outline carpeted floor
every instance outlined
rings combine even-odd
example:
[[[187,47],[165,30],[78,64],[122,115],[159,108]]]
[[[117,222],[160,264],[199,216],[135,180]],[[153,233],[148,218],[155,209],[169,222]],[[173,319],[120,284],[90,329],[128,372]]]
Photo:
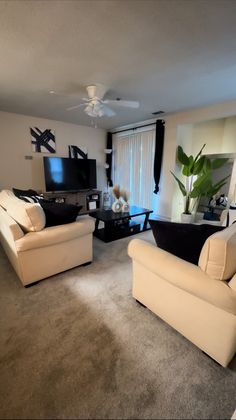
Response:
[[[0,419],[51,419],[55,418],[126,419],[230,419],[236,407],[236,364],[235,359],[227,370],[222,368],[160,319],[134,301],[131,292],[131,262],[127,255],[127,245],[131,237],[108,244],[94,239],[94,261],[92,265],[74,269],[53,277],[27,289],[23,288],[1,249],[0,252]],[[136,237],[152,241],[151,231]]]

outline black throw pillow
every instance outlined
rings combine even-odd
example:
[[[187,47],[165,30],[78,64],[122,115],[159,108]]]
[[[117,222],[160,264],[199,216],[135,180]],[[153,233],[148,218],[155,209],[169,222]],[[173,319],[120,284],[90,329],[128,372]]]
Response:
[[[197,265],[202,248],[207,238],[214,233],[224,229],[224,227],[207,224],[203,224],[199,225],[168,222],[167,221],[149,220],[157,246],[182,259]]]
[[[59,225],[71,223],[75,221],[77,217],[79,212],[82,208],[82,206],[78,206],[71,204],[60,203],[50,202],[45,202],[44,201],[40,202],[40,204],[43,209],[45,213],[46,219],[46,227],[54,226]]]
[[[25,190],[18,189],[14,188],[12,188],[12,190],[15,196],[19,198],[22,196],[27,197],[35,196],[40,195],[37,192],[37,191],[31,189]]]

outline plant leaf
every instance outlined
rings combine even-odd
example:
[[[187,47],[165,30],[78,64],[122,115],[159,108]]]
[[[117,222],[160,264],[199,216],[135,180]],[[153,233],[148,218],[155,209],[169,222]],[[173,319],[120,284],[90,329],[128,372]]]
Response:
[[[196,156],[194,160],[195,163],[201,155],[204,148],[205,148],[206,144],[204,144],[199,152]]]
[[[194,162],[194,158],[191,154],[191,156],[189,156],[189,170],[191,176],[193,174]]]
[[[205,156],[201,156],[199,160],[194,163],[193,172],[192,170],[193,175],[197,175],[201,173],[202,172],[205,161]]]
[[[201,188],[202,184],[203,186],[205,182],[210,179],[210,173],[204,173],[198,177],[195,181],[193,185],[194,188]]]
[[[231,176],[229,174],[228,176],[218,182],[214,185],[212,185],[210,190],[208,190],[208,195],[209,197],[215,195],[227,182],[226,183],[227,179]]]
[[[171,170],[171,173],[177,182],[181,191],[184,197],[185,195],[186,197],[187,193],[186,189],[184,185],[175,175]]]
[[[190,168],[190,167],[185,165],[184,167],[183,165],[182,173],[184,176],[189,177],[191,175]]]
[[[178,146],[177,151],[177,157],[180,163],[187,166],[189,165],[189,159],[188,157],[184,152],[181,146]]]
[[[201,191],[197,188],[193,188],[193,189],[190,194],[190,197],[193,198],[197,198],[201,196]]]

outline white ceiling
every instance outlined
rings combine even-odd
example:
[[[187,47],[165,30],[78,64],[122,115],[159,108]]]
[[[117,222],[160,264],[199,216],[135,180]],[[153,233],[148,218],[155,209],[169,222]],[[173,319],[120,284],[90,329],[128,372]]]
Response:
[[[87,93],[82,88],[88,84],[97,82],[110,87],[106,97],[141,101],[139,109],[118,108],[116,117],[99,119],[99,127],[111,128],[151,118],[154,111],[162,110],[170,112],[236,99],[236,0],[136,0],[34,1],[0,1],[0,110],[19,113],[87,125],[91,124],[90,118],[86,116],[81,108],[70,112],[64,109],[79,103],[79,98]],[[50,95],[49,90],[60,92],[73,93],[72,96]]]

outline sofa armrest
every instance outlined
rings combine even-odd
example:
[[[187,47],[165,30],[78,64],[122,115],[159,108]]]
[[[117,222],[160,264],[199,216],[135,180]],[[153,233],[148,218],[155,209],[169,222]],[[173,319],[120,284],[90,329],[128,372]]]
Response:
[[[16,241],[19,239],[24,237],[24,233],[20,227],[15,221],[15,220],[11,218],[7,212],[0,206],[0,229],[2,236],[4,236],[7,241]]]
[[[181,272],[181,276],[186,277],[186,273],[189,275],[197,277],[201,271],[199,267],[176,256],[154,245],[142,240],[138,239],[133,239],[129,244],[128,249],[128,253],[131,258],[137,261],[144,266],[154,273],[163,277],[166,279],[172,278],[174,273],[176,278],[176,269]],[[205,281],[209,279],[203,271],[202,273],[205,278]]]
[[[236,292],[228,286],[227,282],[215,280],[211,278],[200,269],[200,267],[181,259],[147,242],[137,239],[135,239],[130,242],[128,249],[128,253],[131,258],[143,266],[149,271],[160,277],[168,282],[185,291],[213,304],[213,305],[218,306],[227,311],[236,314]]]

